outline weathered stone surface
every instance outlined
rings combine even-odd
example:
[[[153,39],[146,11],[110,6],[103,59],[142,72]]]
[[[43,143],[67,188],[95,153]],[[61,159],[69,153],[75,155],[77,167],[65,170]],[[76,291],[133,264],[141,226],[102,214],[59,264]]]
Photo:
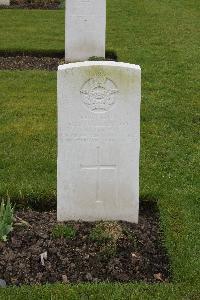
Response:
[[[106,0],[66,0],[66,10],[65,33],[65,58],[67,62],[74,62],[88,60],[91,56],[105,57],[105,42],[106,20]]]
[[[0,288],[6,287],[6,281],[2,279],[0,279]]]
[[[59,221],[80,219],[88,221],[99,220],[126,220],[132,222],[138,222],[139,190],[139,159],[140,137],[140,111],[141,89],[141,71],[139,66],[122,63],[110,62],[85,62],[59,66],[58,75],[58,182],[57,188],[58,194],[57,216]]]
[[[0,0],[0,7],[1,5],[5,5],[9,6],[10,4],[10,0]]]

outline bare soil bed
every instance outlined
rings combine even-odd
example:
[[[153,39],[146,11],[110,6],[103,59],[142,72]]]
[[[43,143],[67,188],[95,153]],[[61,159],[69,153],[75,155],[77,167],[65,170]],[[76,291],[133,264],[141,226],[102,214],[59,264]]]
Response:
[[[65,63],[64,52],[63,53],[56,54],[49,56],[44,56],[40,53],[30,54],[14,53],[6,53],[6,52],[0,54],[0,70],[33,70],[33,69],[53,71],[57,70],[58,66]],[[115,52],[113,51],[108,51],[110,50],[106,51],[106,60],[111,61],[117,61],[117,56]],[[104,58],[99,58],[99,60],[103,59]],[[98,58],[94,58],[95,61]]]
[[[52,0],[44,1],[46,0],[41,1],[37,0],[33,1],[35,0],[11,0],[9,6],[0,6],[2,8],[6,8],[13,9],[11,8],[30,9],[58,9],[62,6],[61,5],[59,0]]]
[[[0,70],[33,70],[33,69],[53,71],[57,70],[59,64],[64,64],[65,60],[57,57],[41,57],[17,55],[18,56],[7,56],[9,57],[4,56],[0,57]]]
[[[0,278],[5,280],[7,285],[38,284],[61,282],[79,283],[80,282],[102,282],[100,281],[120,282],[143,281],[151,283],[165,281],[169,281],[169,260],[165,249],[162,242],[162,233],[159,227],[159,217],[158,213],[151,204],[147,203],[140,208],[140,212],[139,225],[121,221],[106,223],[115,237],[115,242],[108,240],[103,241],[91,239],[91,232],[102,222],[66,222],[65,225],[70,226],[74,228],[75,235],[71,238],[61,237],[56,237],[53,234],[56,223],[56,212],[37,212],[32,210],[20,211],[16,212],[14,228],[7,242],[0,242]],[[47,258],[42,263],[41,254],[46,252]],[[119,232],[120,227],[120,234],[116,234],[116,227]]]

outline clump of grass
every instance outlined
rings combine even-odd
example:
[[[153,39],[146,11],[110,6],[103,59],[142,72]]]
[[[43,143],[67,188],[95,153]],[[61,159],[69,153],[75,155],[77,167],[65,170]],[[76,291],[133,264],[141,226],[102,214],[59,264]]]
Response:
[[[91,231],[89,236],[92,241],[99,243],[105,242],[111,240],[115,241],[122,236],[122,229],[120,225],[116,222],[100,222],[96,224],[96,225]]]
[[[9,200],[8,199],[6,204],[5,205],[4,200],[2,200],[0,210],[0,240],[2,241],[6,241],[7,239],[8,234],[13,230],[12,223],[13,225],[13,217],[14,209],[11,204]]]
[[[89,237],[90,239],[91,240],[99,244],[103,242],[109,241],[111,238],[107,232],[100,226],[95,226],[90,233]]]
[[[96,224],[96,225],[91,231],[89,236],[90,240],[91,240],[96,243],[100,246],[100,249],[99,256],[105,258],[109,258],[115,255],[116,253],[117,245],[117,241],[122,235],[122,229],[120,225],[116,222],[101,222]]]
[[[68,239],[73,239],[76,235],[76,229],[72,226],[70,225],[58,224],[56,225],[55,225],[52,231],[52,234],[53,238],[60,238],[62,237]]]

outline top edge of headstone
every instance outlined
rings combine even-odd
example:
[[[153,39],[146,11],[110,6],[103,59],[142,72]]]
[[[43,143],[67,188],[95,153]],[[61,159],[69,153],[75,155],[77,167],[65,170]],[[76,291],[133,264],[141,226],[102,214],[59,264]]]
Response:
[[[108,61],[87,61],[83,62],[79,62],[66,64],[60,65],[58,67],[58,71],[62,71],[64,70],[76,68],[81,67],[99,66],[108,66],[119,67],[132,69],[141,71],[141,69],[139,65],[132,64],[120,62]]]

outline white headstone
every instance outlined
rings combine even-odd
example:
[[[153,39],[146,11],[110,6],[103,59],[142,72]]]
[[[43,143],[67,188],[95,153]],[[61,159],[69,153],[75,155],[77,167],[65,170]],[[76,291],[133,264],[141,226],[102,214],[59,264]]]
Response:
[[[9,6],[10,4],[10,0],[0,0],[0,7],[1,5],[5,5]]]
[[[87,221],[102,220],[124,220],[132,222],[138,222],[139,190],[139,160],[140,138],[140,111],[141,89],[141,71],[139,66],[124,63],[108,62],[83,62],[59,66],[58,73],[58,157],[57,166],[58,170],[57,185],[57,213],[58,221],[82,219]]]
[[[74,62],[88,60],[88,58],[95,56],[98,57],[105,57],[105,42],[106,20],[106,0],[66,0],[66,10],[65,33],[65,58],[67,62]]]

